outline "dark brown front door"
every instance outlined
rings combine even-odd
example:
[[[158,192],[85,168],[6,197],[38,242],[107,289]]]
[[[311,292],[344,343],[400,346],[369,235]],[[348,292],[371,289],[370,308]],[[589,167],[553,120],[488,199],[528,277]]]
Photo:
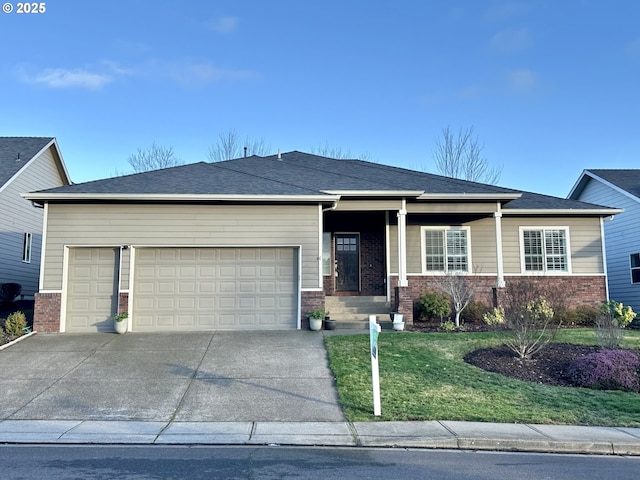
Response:
[[[359,291],[359,234],[335,234],[335,241],[336,273],[336,291]]]

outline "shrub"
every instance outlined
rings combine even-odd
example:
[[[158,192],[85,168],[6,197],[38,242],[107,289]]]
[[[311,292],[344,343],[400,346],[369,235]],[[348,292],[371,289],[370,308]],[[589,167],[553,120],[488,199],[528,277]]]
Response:
[[[588,306],[579,306],[575,308],[575,313],[576,317],[575,324],[577,325],[590,327],[594,326],[598,317],[600,313],[598,309],[594,307]]]
[[[0,303],[4,305],[11,304],[16,297],[21,293],[21,285],[16,283],[2,283],[0,286]]]
[[[635,313],[630,306],[625,306],[621,303],[614,300],[610,300],[603,303],[600,309],[602,314],[611,316],[616,319],[620,328],[625,328],[635,317]]]
[[[596,320],[595,326],[595,330],[599,345],[606,349],[614,349],[618,348],[623,336],[622,330],[635,318],[635,314],[631,308],[615,301],[609,301],[602,304],[599,315]]]
[[[475,301],[471,301],[463,311],[461,315],[462,318],[465,323],[479,323],[483,322],[484,315],[490,312],[490,308],[481,302]]]
[[[446,321],[441,322],[440,326],[443,331],[448,332],[453,332],[457,330],[457,328],[454,322],[450,320],[446,320]]]
[[[483,320],[486,324],[491,326],[504,324],[505,318],[505,310],[501,307],[496,307],[483,315]]]
[[[554,316],[554,310],[546,298],[556,299],[555,304],[561,307],[560,293],[558,289],[554,290],[542,283],[533,281],[529,279],[521,279],[510,282],[505,289],[501,303],[504,310],[504,324],[508,329],[505,342],[506,346],[514,352],[522,359],[529,359],[552,341],[555,337],[560,322]]]
[[[578,386],[596,389],[601,389],[633,391],[638,391],[640,387],[638,371],[640,367],[640,360],[634,352],[622,350],[604,350],[599,352],[586,355],[577,359],[570,365],[568,372],[574,384]]]
[[[419,300],[421,317],[428,319],[438,318],[442,321],[443,317],[448,317],[451,313],[450,297],[444,293],[434,292],[428,292],[421,296]]]
[[[20,311],[16,311],[8,316],[5,322],[4,329],[7,335],[12,336],[22,336],[25,332],[25,327],[27,326],[26,317],[24,313]]]

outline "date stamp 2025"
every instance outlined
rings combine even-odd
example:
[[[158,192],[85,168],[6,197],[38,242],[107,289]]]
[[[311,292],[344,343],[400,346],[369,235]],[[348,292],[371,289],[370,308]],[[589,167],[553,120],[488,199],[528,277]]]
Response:
[[[6,2],[2,4],[2,11],[7,14],[13,13],[20,14],[42,14],[46,12],[46,2],[19,2],[14,4],[10,2]]]

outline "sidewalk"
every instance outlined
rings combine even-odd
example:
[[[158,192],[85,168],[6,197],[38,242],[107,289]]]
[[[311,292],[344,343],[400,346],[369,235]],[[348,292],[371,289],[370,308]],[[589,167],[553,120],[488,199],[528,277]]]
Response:
[[[629,428],[510,424],[446,421],[404,422],[168,422],[69,420],[0,420],[0,443],[23,444],[146,444],[169,445],[274,445],[361,447],[389,447],[567,453],[640,456],[640,428]]]

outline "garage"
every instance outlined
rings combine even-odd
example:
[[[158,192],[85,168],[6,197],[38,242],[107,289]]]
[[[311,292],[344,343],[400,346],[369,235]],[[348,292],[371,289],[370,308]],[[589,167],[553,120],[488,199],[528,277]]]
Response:
[[[290,247],[222,247],[218,248],[190,247],[173,248],[161,247],[157,248],[134,248],[134,257],[132,326],[134,331],[188,331],[225,330],[272,330],[297,328],[298,274],[298,249]]]
[[[66,331],[76,333],[99,332],[113,331],[113,323],[112,316],[117,310],[118,291],[117,286],[117,276],[119,261],[119,248],[96,248],[83,247],[69,249],[68,264],[66,323]]]

